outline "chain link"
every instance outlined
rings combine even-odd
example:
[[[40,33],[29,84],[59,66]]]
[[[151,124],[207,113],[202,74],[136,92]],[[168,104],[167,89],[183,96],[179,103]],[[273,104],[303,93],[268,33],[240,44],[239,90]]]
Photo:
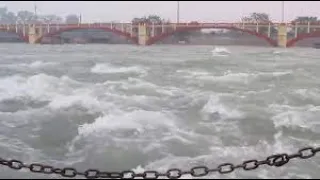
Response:
[[[316,155],[320,151],[320,147],[318,148],[308,147],[306,148],[300,149],[297,153],[289,155],[284,153],[272,155],[261,161],[254,159],[245,161],[241,164],[237,165],[230,163],[226,163],[220,164],[217,168],[211,169],[205,166],[197,166],[190,169],[190,171],[183,171],[179,169],[170,169],[165,173],[160,173],[157,171],[146,171],[142,173],[136,173],[132,171],[112,172],[102,172],[98,170],[94,169],[89,169],[84,172],[79,172],[75,169],[70,167],[62,168],[62,169],[51,166],[44,165],[37,163],[27,165],[20,161],[16,160],[7,160],[0,158],[0,165],[6,166],[12,169],[17,170],[24,169],[22,168],[28,169],[32,172],[36,173],[51,174],[57,174],[62,176],[71,178],[78,176],[83,176],[89,179],[101,178],[124,179],[132,179],[136,178],[151,179],[156,179],[160,177],[166,177],[170,179],[177,179],[184,175],[190,175],[194,177],[202,177],[207,175],[212,172],[217,172],[221,174],[227,174],[232,172],[237,169],[242,169],[248,171],[256,169],[262,165],[266,165],[278,167],[282,166],[286,164],[292,159],[300,158],[301,159],[307,159],[312,157]]]

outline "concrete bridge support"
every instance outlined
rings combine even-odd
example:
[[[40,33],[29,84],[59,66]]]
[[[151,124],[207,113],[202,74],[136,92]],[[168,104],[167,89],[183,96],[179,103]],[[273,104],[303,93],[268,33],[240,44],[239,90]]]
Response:
[[[277,37],[278,45],[279,47],[286,48],[287,42],[287,25],[285,24],[280,24],[278,27],[278,39]]]
[[[35,25],[31,24],[33,25],[29,25],[29,32],[28,37],[29,37],[28,41],[29,39],[29,44],[35,44],[39,43],[38,41],[41,37],[43,33],[42,30],[42,28],[37,28]]]
[[[146,24],[139,24],[138,29],[138,44],[144,46],[148,45],[147,43],[149,39],[148,26],[147,28]]]

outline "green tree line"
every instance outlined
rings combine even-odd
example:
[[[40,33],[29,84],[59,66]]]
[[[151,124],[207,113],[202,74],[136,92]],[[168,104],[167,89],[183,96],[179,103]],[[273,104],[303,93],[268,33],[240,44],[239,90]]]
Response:
[[[19,11],[16,13],[10,11],[5,7],[0,7],[0,24],[17,24],[15,23],[23,24],[27,24],[39,22],[44,23],[52,23],[50,24],[57,23],[77,24],[80,22],[80,18],[78,15],[74,14],[70,14],[63,18],[59,16],[55,15],[35,15],[35,13],[29,11],[23,10]]]

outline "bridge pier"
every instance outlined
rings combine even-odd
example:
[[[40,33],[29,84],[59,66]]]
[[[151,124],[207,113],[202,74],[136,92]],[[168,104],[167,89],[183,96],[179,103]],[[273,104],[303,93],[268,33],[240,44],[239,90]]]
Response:
[[[283,23],[279,25],[278,30],[278,36],[277,40],[278,42],[278,46],[281,47],[286,48],[287,44],[287,25]]]
[[[138,44],[144,46],[149,45],[147,44],[149,39],[148,26],[147,28],[146,24],[139,24],[138,29]]]
[[[30,24],[32,25],[29,25],[29,33],[28,35],[29,39],[28,37],[29,44],[35,44],[40,43],[37,41],[41,38],[43,31],[42,33],[42,28],[37,28],[34,24]]]

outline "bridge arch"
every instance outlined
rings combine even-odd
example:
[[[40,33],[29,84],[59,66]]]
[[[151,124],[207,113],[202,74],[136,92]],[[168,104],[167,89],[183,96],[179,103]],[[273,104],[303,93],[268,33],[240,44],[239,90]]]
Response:
[[[182,32],[193,31],[204,29],[224,29],[237,31],[247,33],[256,37],[262,39],[266,41],[272,46],[277,46],[277,41],[272,39],[265,35],[251,30],[238,28],[237,27],[223,26],[214,26],[210,27],[189,27],[177,28],[176,30],[165,33],[162,33],[161,35],[153,37],[150,38],[147,42],[148,45],[151,45],[157,42],[178,32]]]
[[[292,47],[299,41],[309,38],[313,38],[320,37],[320,31],[313,31],[315,32],[306,33],[298,34],[296,38],[290,39],[287,43],[287,47]]]
[[[18,36],[18,38],[24,42],[28,43],[29,42],[28,37],[29,36],[24,36],[23,34],[18,32],[18,33],[14,30],[10,29],[9,31],[7,28],[0,28],[0,32],[13,34]]]
[[[48,33],[45,33],[40,37],[36,40],[36,43],[40,43],[43,38],[46,37],[51,37],[62,33],[65,32],[77,30],[86,29],[86,30],[93,29],[101,30],[106,32],[110,32],[120,36],[122,36],[132,41],[133,43],[138,44],[138,41],[136,37],[132,37],[130,33],[123,32],[119,30],[106,27],[69,27],[65,28],[62,28],[58,30],[53,31]]]

